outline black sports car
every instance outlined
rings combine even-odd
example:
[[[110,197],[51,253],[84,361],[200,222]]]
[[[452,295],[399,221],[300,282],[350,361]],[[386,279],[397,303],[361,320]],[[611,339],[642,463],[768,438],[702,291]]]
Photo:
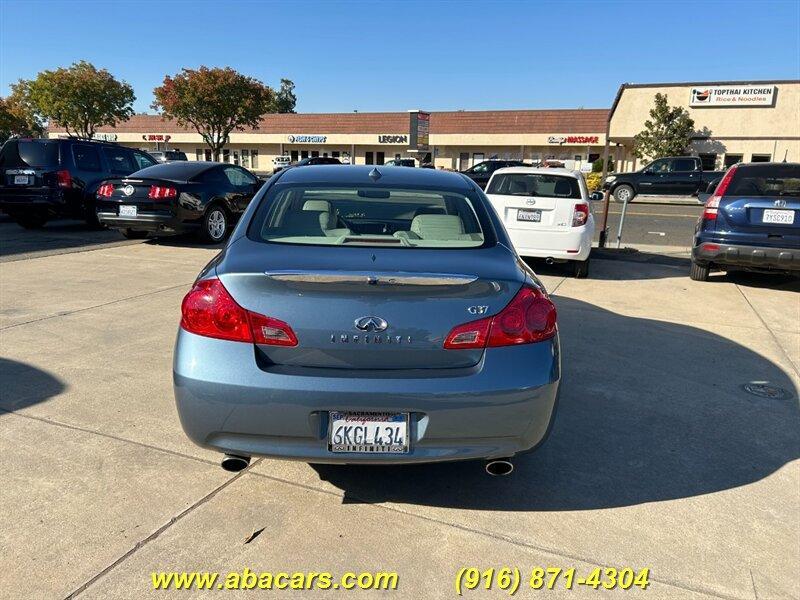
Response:
[[[142,169],[124,178],[104,180],[98,188],[96,206],[98,220],[108,227],[121,230],[124,236],[131,239],[144,238],[150,233],[158,235],[175,234],[195,230],[205,242],[216,243],[224,240],[264,181],[240,166],[214,162],[190,161],[160,164]]]

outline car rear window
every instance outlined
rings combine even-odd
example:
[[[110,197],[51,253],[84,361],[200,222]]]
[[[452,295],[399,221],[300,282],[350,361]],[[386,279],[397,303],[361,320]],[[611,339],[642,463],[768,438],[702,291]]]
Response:
[[[40,168],[55,167],[59,165],[59,145],[57,141],[53,140],[11,140],[4,145],[0,162],[3,166]]]
[[[484,247],[494,243],[485,209],[477,196],[470,197],[461,192],[387,187],[343,187],[282,185],[278,184],[271,189],[260,205],[249,228],[248,236],[254,240],[274,243],[312,245],[339,245],[407,248],[473,248]]]
[[[743,166],[737,168],[725,195],[742,196],[787,196],[800,197],[800,164],[768,164],[755,166]]]
[[[577,178],[548,174],[526,173],[507,173],[505,174],[495,174],[486,190],[487,194],[509,195],[516,196],[530,196],[577,199],[581,199],[581,191]]]

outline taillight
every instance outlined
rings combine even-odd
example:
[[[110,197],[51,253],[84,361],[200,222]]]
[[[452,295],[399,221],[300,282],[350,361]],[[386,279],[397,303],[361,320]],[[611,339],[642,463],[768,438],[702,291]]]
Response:
[[[589,212],[589,205],[586,203],[580,203],[575,205],[572,226],[577,227],[585,225],[588,220]]]
[[[556,332],[556,309],[545,293],[535,288],[523,287],[503,310],[494,316],[474,321],[454,327],[445,339],[444,349],[460,349],[494,347],[533,343],[552,338]]]
[[[714,191],[713,195],[708,198],[704,206],[704,211],[702,217],[705,220],[716,220],[720,201],[724,195],[732,180],[739,165],[734,165],[727,171]]]
[[[181,307],[181,326],[184,330],[198,335],[231,341],[252,342],[259,344],[287,346],[297,346],[297,338],[289,325],[282,321],[247,310],[237,304],[218,278],[198,281],[184,298]]]
[[[177,188],[163,186],[151,185],[148,195],[148,198],[153,199],[171,199],[177,196]]]
[[[97,191],[97,195],[101,197],[111,197],[114,191],[114,184],[102,184]]]
[[[67,188],[72,188],[72,178],[70,172],[67,170],[59,170],[56,174],[58,187]]]

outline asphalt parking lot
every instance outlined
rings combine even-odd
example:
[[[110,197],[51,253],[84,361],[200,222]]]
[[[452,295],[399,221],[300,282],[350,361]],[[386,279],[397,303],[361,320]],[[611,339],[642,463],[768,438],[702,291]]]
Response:
[[[595,260],[589,280],[566,279],[555,266],[542,275],[557,304],[563,349],[563,388],[553,434],[541,451],[517,459],[513,476],[490,479],[478,463],[392,468],[339,467],[261,460],[235,476],[219,468],[219,456],[191,445],[179,426],[171,392],[171,355],[182,296],[216,249],[176,241],[160,243],[98,238],[76,243],[74,230],[59,244],[50,233],[21,246],[2,228],[3,263],[0,270],[0,462],[5,479],[0,489],[0,598],[142,598],[152,592],[152,571],[396,570],[399,576],[398,598],[453,598],[455,573],[463,566],[574,567],[582,572],[598,566],[651,568],[651,587],[614,594],[646,598],[796,598],[800,556],[800,280],[751,275],[717,276],[708,283],[690,282],[685,258],[649,261]],[[609,593],[585,587],[548,591],[552,597],[597,597]],[[777,391],[767,397],[749,394],[743,386],[763,381]],[[199,597],[205,593],[182,591],[176,597]]]

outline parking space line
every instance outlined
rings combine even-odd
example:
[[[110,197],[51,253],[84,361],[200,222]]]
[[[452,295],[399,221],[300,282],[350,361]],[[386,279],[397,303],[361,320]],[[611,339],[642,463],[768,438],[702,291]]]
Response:
[[[95,309],[126,301],[140,298],[180,288],[185,288],[188,290],[192,282],[180,284],[141,294],[113,300],[96,305],[63,312],[56,314],[42,317],[19,323],[8,325],[4,327],[0,327],[0,331],[4,331],[10,329],[29,324],[70,315]]]

